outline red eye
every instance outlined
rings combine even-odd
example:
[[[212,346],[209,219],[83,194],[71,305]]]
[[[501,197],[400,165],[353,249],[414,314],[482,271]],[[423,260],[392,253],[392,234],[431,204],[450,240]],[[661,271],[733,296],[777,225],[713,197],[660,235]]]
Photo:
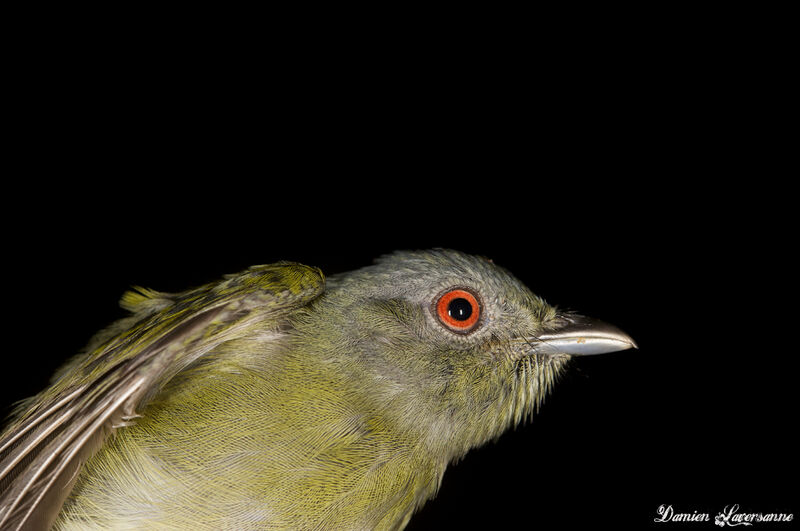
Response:
[[[436,313],[441,322],[452,331],[465,333],[471,331],[475,326],[479,319],[481,310],[477,298],[470,292],[460,289],[453,289],[443,294],[438,300],[435,307]]]

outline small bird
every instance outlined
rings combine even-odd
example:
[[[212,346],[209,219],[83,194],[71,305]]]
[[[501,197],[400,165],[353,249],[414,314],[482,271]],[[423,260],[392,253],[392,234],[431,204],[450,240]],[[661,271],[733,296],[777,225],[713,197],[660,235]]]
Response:
[[[325,279],[320,269],[289,262],[260,265],[177,295],[137,287],[123,295],[120,304],[132,314],[100,332],[54,376],[51,386],[19,406],[0,438],[0,529],[209,529],[402,529],[425,502],[435,496],[448,464],[532,415],[571,356],[603,353],[637,347],[632,339],[615,327],[552,307],[491,260],[444,249],[393,253],[364,268]]]

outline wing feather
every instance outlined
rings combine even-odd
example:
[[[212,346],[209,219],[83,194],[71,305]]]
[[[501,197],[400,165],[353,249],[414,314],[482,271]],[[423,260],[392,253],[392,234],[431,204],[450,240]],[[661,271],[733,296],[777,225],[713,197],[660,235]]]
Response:
[[[138,312],[123,325],[112,325],[113,333],[100,333],[102,339],[93,351],[74,360],[48,390],[37,396],[31,406],[16,419],[0,438],[0,528],[22,530],[47,527],[55,520],[83,464],[115,430],[124,427],[174,375],[219,345],[241,335],[254,327],[273,324],[284,314],[307,303],[324,291],[324,281],[320,270],[297,264],[283,262],[251,268],[240,274],[227,276],[221,281],[179,294],[165,294],[141,289],[139,294],[123,296],[123,306]]]

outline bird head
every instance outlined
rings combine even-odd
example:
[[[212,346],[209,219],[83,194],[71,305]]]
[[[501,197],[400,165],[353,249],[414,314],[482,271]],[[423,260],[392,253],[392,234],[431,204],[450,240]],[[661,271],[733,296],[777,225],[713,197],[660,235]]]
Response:
[[[486,258],[439,249],[429,251],[399,252],[383,257],[371,266],[329,279],[325,294],[311,305],[303,329],[317,338],[317,344],[327,343],[319,362],[333,364],[368,395],[383,418],[391,418],[402,428],[453,460],[533,414],[571,356],[603,353],[635,347],[634,340],[613,326],[555,308],[536,295],[509,272]]]

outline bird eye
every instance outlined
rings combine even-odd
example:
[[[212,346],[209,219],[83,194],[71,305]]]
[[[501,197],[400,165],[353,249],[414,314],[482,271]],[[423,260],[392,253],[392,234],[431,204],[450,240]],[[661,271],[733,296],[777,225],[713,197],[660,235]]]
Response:
[[[476,296],[468,291],[461,289],[452,289],[440,296],[435,306],[435,312],[440,321],[449,329],[454,332],[465,333],[472,331],[475,327],[480,317],[481,309]]]

